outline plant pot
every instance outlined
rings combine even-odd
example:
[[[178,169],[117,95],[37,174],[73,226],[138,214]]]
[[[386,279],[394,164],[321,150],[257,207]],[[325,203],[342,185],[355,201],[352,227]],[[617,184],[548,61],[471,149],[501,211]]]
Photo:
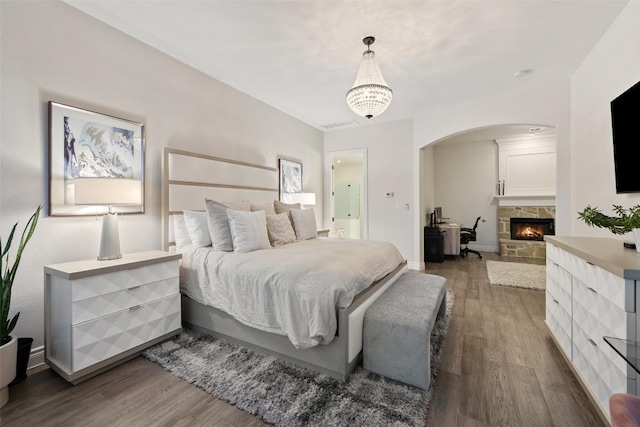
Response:
[[[17,348],[18,339],[13,336],[8,343],[0,346],[0,409],[8,402],[9,398],[8,384],[15,378],[16,370]]]
[[[635,228],[637,229],[633,229],[633,234],[636,245],[636,251],[639,252],[640,252],[640,228]]]
[[[33,338],[18,338],[17,351],[16,375],[15,379],[8,385],[11,386],[17,384],[27,378],[26,370],[27,371],[31,348],[33,342]]]

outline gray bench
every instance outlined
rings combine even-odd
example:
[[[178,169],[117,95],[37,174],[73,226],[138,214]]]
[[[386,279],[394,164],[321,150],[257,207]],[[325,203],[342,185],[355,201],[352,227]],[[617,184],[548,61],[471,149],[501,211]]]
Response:
[[[363,335],[363,363],[364,369],[398,381],[428,390],[430,382],[430,334],[437,317],[444,315],[446,308],[446,278],[417,272],[406,272],[372,304],[365,313]]]

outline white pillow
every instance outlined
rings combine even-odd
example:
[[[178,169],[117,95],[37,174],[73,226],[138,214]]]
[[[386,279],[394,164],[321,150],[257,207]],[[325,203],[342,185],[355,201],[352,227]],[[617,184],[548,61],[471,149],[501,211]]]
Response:
[[[284,213],[276,215],[270,215],[266,217],[266,221],[269,240],[274,247],[281,246],[290,243],[295,242],[296,236],[291,224],[288,214]]]
[[[227,209],[231,209],[241,211],[249,211],[250,207],[250,202],[229,202],[223,203],[208,199],[204,199],[207,213],[207,222],[213,249],[221,251],[232,251],[234,250],[231,232],[229,226],[229,222],[227,214]]]
[[[183,215],[172,215],[173,223],[173,227],[174,239],[176,250],[183,248],[192,244],[191,238],[190,238],[186,224],[185,219]]]
[[[255,212],[235,211],[228,208],[227,213],[233,241],[234,253],[245,253],[257,250],[271,248],[267,232],[265,212],[261,210]]]
[[[211,241],[209,231],[207,224],[207,212],[201,211],[183,211],[185,223],[189,237],[194,247],[202,247],[211,246]]]
[[[317,229],[314,211],[311,209],[291,209],[290,212],[296,235],[298,240],[306,240],[318,237],[317,236]]]
[[[251,209],[250,209],[252,212],[257,211],[264,210],[266,215],[266,216],[275,215],[276,215],[273,202],[267,202],[263,203],[251,203]]]

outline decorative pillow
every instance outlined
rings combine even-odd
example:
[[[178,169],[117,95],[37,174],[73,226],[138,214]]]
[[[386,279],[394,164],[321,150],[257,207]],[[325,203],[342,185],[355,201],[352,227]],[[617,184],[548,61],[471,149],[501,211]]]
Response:
[[[270,215],[266,217],[266,221],[268,236],[272,246],[276,247],[295,242],[296,236],[291,224],[291,221],[286,213],[275,215]]]
[[[212,246],[209,230],[207,224],[207,212],[201,211],[183,211],[184,220],[190,240],[195,247],[201,247]]]
[[[222,203],[209,199],[205,199],[208,227],[213,249],[223,251],[232,251],[234,250],[231,232],[229,226],[229,222],[227,214],[227,209],[231,209],[239,211],[249,211],[250,207],[250,202],[230,202]]]
[[[306,240],[318,237],[317,236],[317,229],[314,211],[311,209],[291,209],[290,212],[294,227],[297,239],[300,240]]]
[[[275,215],[276,215],[273,202],[266,202],[264,203],[256,203],[258,204],[251,203],[250,209],[252,212],[264,210],[266,216]]]
[[[298,203],[292,204],[288,204],[275,200],[274,201],[274,206],[276,213],[276,214],[287,213],[288,216],[292,226],[293,226],[293,220],[291,216],[290,211],[292,209],[301,209],[301,205]]]
[[[275,199],[273,203],[274,205],[274,209],[276,214],[287,213],[292,209],[301,209],[301,207],[300,203],[291,204],[287,204],[276,200]]]
[[[175,246],[177,251],[183,248],[192,244],[191,239],[189,235],[185,220],[184,215],[172,215],[173,223],[173,230]]]
[[[227,213],[229,220],[229,224],[232,236],[234,253],[245,253],[257,250],[271,248],[267,232],[265,212],[261,210],[256,212],[236,211],[228,209]]]

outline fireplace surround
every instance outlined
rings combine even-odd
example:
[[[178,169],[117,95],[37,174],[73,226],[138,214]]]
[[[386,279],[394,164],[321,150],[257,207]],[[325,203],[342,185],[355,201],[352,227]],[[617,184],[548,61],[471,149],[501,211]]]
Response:
[[[546,245],[542,237],[535,236],[535,240],[532,235],[540,233],[538,230],[536,233],[528,231],[526,238],[512,238],[511,231],[511,220],[514,218],[516,223],[529,222],[537,223],[535,222],[552,223],[550,233],[541,233],[544,234],[555,234],[555,206],[499,206],[498,211],[498,231],[500,254],[505,256],[544,259],[546,256]]]

